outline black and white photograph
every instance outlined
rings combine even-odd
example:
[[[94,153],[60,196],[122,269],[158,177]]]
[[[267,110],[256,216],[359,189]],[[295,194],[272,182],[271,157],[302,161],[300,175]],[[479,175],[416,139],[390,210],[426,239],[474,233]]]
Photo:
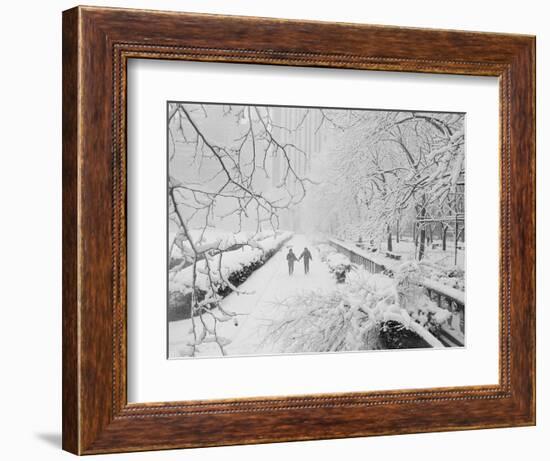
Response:
[[[167,105],[167,153],[168,159],[167,224],[168,358],[177,358],[343,352],[397,349],[463,347],[465,330],[465,114],[421,111],[251,105],[170,101]]]

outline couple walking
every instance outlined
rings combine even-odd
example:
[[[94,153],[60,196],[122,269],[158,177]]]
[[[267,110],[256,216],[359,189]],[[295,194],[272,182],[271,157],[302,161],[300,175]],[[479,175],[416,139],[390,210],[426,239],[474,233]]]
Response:
[[[294,263],[302,259],[303,259],[304,263],[304,273],[307,274],[309,273],[309,264],[312,259],[312,255],[307,247],[305,247],[298,259],[291,248],[286,257],[288,264],[289,275],[293,275],[294,269]]]

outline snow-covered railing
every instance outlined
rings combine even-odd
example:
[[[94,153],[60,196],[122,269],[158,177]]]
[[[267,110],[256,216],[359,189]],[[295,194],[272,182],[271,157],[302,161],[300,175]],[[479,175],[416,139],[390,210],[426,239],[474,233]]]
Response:
[[[464,337],[464,320],[465,316],[464,312],[465,298],[464,292],[435,281],[427,279],[423,279],[421,285],[426,289],[429,296],[439,307],[444,308],[453,313],[448,325],[444,326],[443,331],[447,345],[463,345]],[[352,263],[363,266],[368,271],[372,273],[380,273],[386,271],[394,271],[400,263],[399,261],[388,261],[388,259],[359,248],[347,242],[332,238],[328,238],[328,243],[349,258]]]
[[[332,238],[328,239],[329,244],[348,257],[353,264],[361,265],[367,270],[372,273],[379,273],[384,271],[387,267],[374,255],[366,251],[339,240]]]
[[[465,296],[464,292],[437,282],[427,279],[423,279],[422,284],[426,289],[430,297],[439,307],[444,308],[451,312],[453,316],[449,318],[449,324],[443,327],[442,332],[447,340],[454,345],[464,345],[465,301]]]
[[[458,304],[464,306],[465,302],[465,294],[463,291],[453,288],[441,283],[427,279],[423,279],[422,283],[426,288],[436,293],[441,296],[452,299]]]

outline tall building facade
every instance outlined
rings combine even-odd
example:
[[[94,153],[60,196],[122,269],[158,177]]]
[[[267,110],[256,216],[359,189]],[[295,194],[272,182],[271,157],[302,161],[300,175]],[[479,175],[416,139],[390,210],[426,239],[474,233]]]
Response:
[[[323,146],[325,142],[326,132],[323,128],[323,118],[321,110],[313,108],[269,107],[269,113],[272,124],[272,132],[282,144],[288,146],[287,152],[288,158],[280,152],[274,153],[271,160],[271,185],[275,188],[279,187],[286,177],[286,186],[295,196],[299,197],[301,193],[301,187],[292,173],[287,174],[288,162],[298,177],[303,178],[311,176],[315,167],[315,163],[323,157]],[[298,204],[280,215],[280,224],[281,228],[298,232],[303,231],[302,220],[302,204]]]

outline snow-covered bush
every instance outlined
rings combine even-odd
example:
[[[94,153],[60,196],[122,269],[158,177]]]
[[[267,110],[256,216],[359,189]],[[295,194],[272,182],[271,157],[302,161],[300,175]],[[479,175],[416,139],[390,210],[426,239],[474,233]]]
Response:
[[[394,276],[396,287],[400,300],[400,306],[405,309],[412,319],[433,334],[438,336],[441,325],[448,319],[451,314],[445,309],[438,307],[436,303],[427,296],[426,291],[422,284],[424,276],[423,271],[418,263],[413,261],[403,263],[399,266]]]
[[[280,319],[272,324],[268,338],[278,350],[288,352],[318,352],[421,347],[444,347],[436,337],[438,326],[447,320],[450,314],[437,306],[417,283],[418,269],[406,262],[397,270],[395,279],[379,274],[371,274],[362,269],[355,268],[349,273],[345,284],[333,291],[303,293],[288,299],[281,303],[282,314]]]
[[[351,262],[348,257],[340,253],[334,252],[336,253],[329,254],[326,258],[326,262],[328,266],[331,273],[335,276],[338,283],[342,283],[345,282],[346,274],[351,270],[352,266]]]
[[[271,343],[270,348],[278,352],[292,353],[297,352],[331,352],[370,349],[376,348],[377,340],[373,322],[368,313],[359,310],[359,305],[351,303],[343,291],[337,290],[329,293],[311,292],[297,295],[282,302],[280,307],[285,310],[281,320],[274,322],[270,329],[265,341]]]
[[[168,320],[172,321],[191,317],[191,309],[193,280],[195,276],[195,295],[199,304],[209,297],[217,298],[226,296],[245,281],[252,273],[264,264],[292,237],[292,233],[288,232],[272,233],[261,239],[256,239],[254,244],[250,243],[234,251],[207,253],[205,259],[197,261],[195,272],[192,265],[181,268],[176,267],[171,270],[170,281],[170,289],[168,303]]]
[[[433,273],[430,278],[435,281],[442,283],[447,286],[463,291],[464,291],[465,287],[465,283],[464,270],[456,267],[444,271],[439,273]]]
[[[462,291],[465,289],[465,282],[464,269],[456,266],[448,267],[446,268],[433,263],[425,262],[421,264],[425,278],[452,288]]]

